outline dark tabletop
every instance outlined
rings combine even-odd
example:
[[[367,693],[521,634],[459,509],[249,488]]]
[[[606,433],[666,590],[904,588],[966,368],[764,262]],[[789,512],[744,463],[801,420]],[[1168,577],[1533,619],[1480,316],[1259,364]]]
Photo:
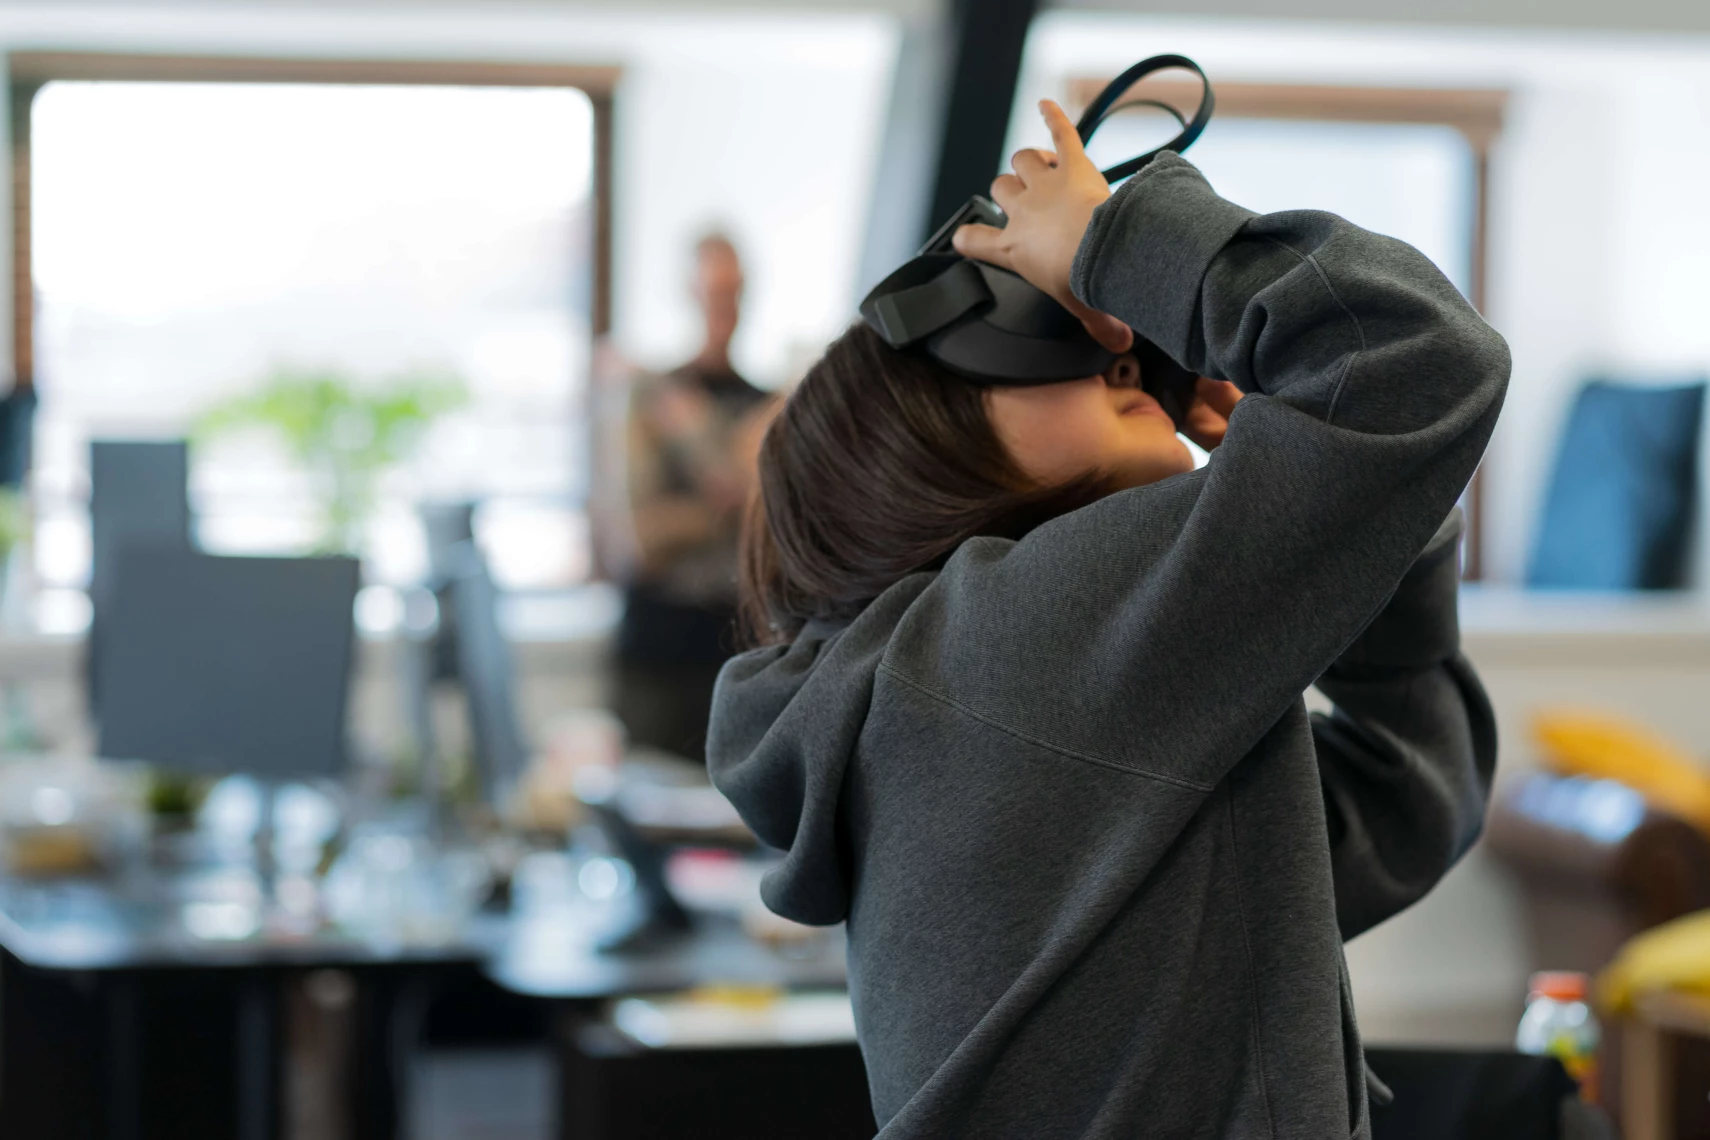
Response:
[[[815,931],[805,940],[773,945],[750,938],[732,915],[701,914],[689,932],[663,935],[622,951],[600,951],[593,943],[594,932],[577,924],[556,921],[551,915],[516,919],[497,952],[488,959],[484,972],[501,987],[529,996],[564,999],[602,998],[634,993],[669,992],[710,985],[768,986],[789,989],[842,988],[846,983],[846,940],[841,927]]]
[[[235,904],[179,898],[166,883],[147,880],[84,879],[39,881],[0,877],[0,945],[25,964],[42,969],[92,971],[181,968],[350,967],[396,963],[476,963],[487,959],[504,940],[509,923],[500,916],[481,916],[456,938],[432,944],[365,941],[326,927],[308,933],[278,924],[241,937],[200,935],[194,929],[210,925],[231,931],[234,918],[217,909]],[[235,919],[240,929],[246,924],[241,915]]]
[[[816,932],[777,946],[749,938],[733,915],[702,913],[688,932],[663,936],[620,951],[601,950],[597,943],[613,924],[586,912],[482,913],[455,938],[431,944],[364,940],[328,927],[307,933],[276,926],[239,937],[209,937],[192,931],[199,924],[167,882],[99,879],[37,881],[0,877],[0,946],[27,965],[46,970],[101,971],[197,968],[300,968],[480,964],[493,981],[517,993],[543,998],[588,999],[725,984],[807,988],[843,987],[846,980],[845,940],[841,927]]]

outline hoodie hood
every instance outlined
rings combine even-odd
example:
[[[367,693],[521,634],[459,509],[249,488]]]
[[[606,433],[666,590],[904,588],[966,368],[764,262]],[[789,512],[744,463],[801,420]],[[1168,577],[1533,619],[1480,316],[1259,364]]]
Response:
[[[899,618],[935,575],[919,573],[892,588],[847,626],[810,623],[791,644],[758,649],[733,658],[722,670],[715,691],[707,746],[708,770],[713,782],[762,841],[785,852],[785,860],[762,879],[762,899],[773,912],[798,922],[827,926],[845,920],[850,902],[850,848],[840,809],[845,781],[871,701],[875,675]]]

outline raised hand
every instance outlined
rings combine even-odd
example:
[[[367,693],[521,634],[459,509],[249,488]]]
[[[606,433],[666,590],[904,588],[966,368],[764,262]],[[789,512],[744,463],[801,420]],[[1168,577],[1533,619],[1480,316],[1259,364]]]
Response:
[[[1055,102],[1045,99],[1039,106],[1055,147],[1055,153],[1031,148],[1020,151],[1012,158],[1014,173],[1002,175],[992,183],[991,196],[1009,217],[1004,229],[975,223],[961,227],[952,238],[956,249],[965,256],[1010,269],[1051,296],[1079,318],[1098,342],[1111,351],[1124,352],[1132,345],[1133,331],[1116,318],[1092,309],[1076,298],[1069,287],[1071,265],[1095,208],[1111,195],[1108,183],[1085,152],[1072,122]]]

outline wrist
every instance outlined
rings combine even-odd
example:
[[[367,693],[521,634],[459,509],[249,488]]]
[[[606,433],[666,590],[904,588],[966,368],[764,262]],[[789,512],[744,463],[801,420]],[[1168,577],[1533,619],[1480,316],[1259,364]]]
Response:
[[[1171,356],[1181,360],[1189,340],[1189,332],[1198,304],[1199,287],[1214,257],[1255,213],[1218,197],[1194,166],[1168,151],[1151,162],[1095,209],[1072,262],[1071,288],[1090,307],[1115,314]]]

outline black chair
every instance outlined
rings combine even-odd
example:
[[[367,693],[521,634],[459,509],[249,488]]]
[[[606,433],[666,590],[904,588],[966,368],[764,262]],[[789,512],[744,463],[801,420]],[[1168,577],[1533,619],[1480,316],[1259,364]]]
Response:
[[[1614,1137],[1598,1114],[1579,1100],[1577,1087],[1556,1059],[1514,1053],[1374,1048],[1366,1051],[1368,1066],[1395,1094],[1392,1103],[1372,1106],[1373,1140],[1600,1140]]]
[[[448,594],[455,623],[454,645],[457,675],[465,693],[474,746],[489,801],[499,804],[522,776],[528,764],[529,751],[516,707],[515,671],[509,643],[499,623],[497,589],[486,564],[473,542],[464,542],[448,556]]]
[[[442,685],[461,688],[483,794],[489,804],[499,807],[526,769],[530,752],[516,708],[516,681],[511,649],[499,622],[499,592],[473,536],[474,503],[431,504],[420,509],[429,554],[429,588],[437,605],[438,619],[431,633],[406,646],[405,688],[426,780],[424,789],[433,800],[442,794],[437,773],[442,760],[430,710],[433,692]]]
[[[693,1137],[699,1140],[868,1140],[876,1133],[863,1061],[855,1044],[697,1049],[649,1049],[636,1045],[604,1024],[572,1022],[565,1027],[560,1122],[562,1140],[658,1140],[669,1137]]]
[[[854,1044],[783,1048],[653,1050],[632,1043],[605,1024],[571,1021],[563,1030],[566,1042],[561,1119],[563,1140],[639,1140],[643,1137],[693,1136],[703,1140],[764,1140],[812,1136],[824,1140],[864,1140],[875,1133],[862,1060]],[[1597,1114],[1579,1102],[1575,1085],[1556,1060],[1512,1054],[1434,1050],[1370,1049],[1366,1055],[1373,1070],[1396,1094],[1390,1106],[1373,1106],[1373,1140],[1613,1140]]]
[[[191,515],[188,498],[188,451],[184,441],[93,440],[90,445],[91,575],[89,593],[92,610],[86,665],[87,704],[92,715],[100,714],[102,643],[113,605],[120,558],[126,549],[139,544],[188,554],[192,548]]]
[[[0,400],[0,486],[15,488],[21,487],[30,468],[32,451],[33,425],[38,399],[33,385],[18,384]]]
[[[111,599],[95,649],[96,672],[103,683],[98,742],[102,756],[150,761],[183,771],[249,774],[264,782],[342,772],[345,756],[345,714],[354,644],[353,604],[359,583],[359,564],[351,558],[231,558],[132,543],[118,557]]]

